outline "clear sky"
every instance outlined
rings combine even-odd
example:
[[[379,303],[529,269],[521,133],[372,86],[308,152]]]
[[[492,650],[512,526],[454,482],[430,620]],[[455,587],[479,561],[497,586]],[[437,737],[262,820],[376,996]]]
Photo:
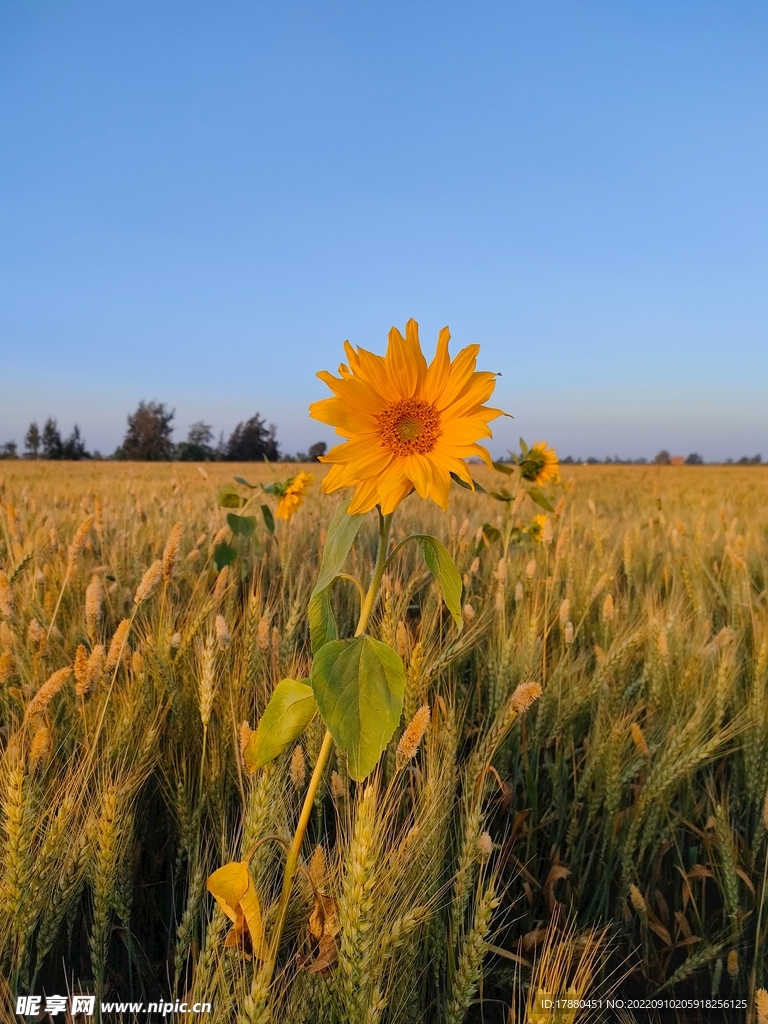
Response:
[[[0,440],[22,440],[28,422],[54,415],[66,434],[77,420],[89,446],[109,453],[123,437],[126,414],[144,397],[176,407],[176,441],[200,417],[225,432],[257,410],[277,425],[282,448],[292,451],[333,435],[306,416],[307,403],[328,393],[313,372],[339,364],[344,338],[382,352],[389,327],[415,316],[430,355],[440,326],[450,324],[455,348],[480,342],[482,368],[502,371],[496,401],[516,417],[502,423],[490,448],[499,455],[521,435],[555,443],[562,454],[631,457],[699,451],[708,459],[768,453],[768,9],[764,2],[655,0],[455,2],[277,2],[8,0],[0,5]]]

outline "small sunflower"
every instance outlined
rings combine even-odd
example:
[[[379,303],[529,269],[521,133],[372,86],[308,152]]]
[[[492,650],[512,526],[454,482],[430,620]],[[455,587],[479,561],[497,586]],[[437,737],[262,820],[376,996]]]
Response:
[[[349,365],[340,364],[338,378],[325,370],[317,374],[336,395],[310,405],[310,416],[335,427],[338,435],[349,439],[319,459],[332,465],[322,484],[326,494],[348,486],[356,487],[349,513],[364,513],[379,505],[383,514],[389,514],[413,490],[446,509],[452,472],[473,486],[464,458],[478,456],[491,466],[488,450],[475,442],[492,434],[487,422],[504,413],[482,405],[494,391],[496,373],[474,371],[479,345],[466,346],[452,361],[448,354],[449,328],[440,331],[435,357],[429,367],[421,350],[416,320],[410,319],[404,336],[392,327],[385,358],[344,342]]]
[[[559,481],[559,460],[555,449],[547,447],[547,441],[541,441],[535,443],[527,452],[521,463],[521,472],[524,479],[536,484],[542,484],[550,482],[555,483]]]
[[[548,517],[543,514],[539,514],[534,516],[527,529],[528,534],[536,541],[541,541],[542,539],[544,528],[547,522]]]
[[[280,492],[281,498],[274,516],[288,521],[303,503],[307,489],[315,479],[312,473],[301,472],[288,480]]]

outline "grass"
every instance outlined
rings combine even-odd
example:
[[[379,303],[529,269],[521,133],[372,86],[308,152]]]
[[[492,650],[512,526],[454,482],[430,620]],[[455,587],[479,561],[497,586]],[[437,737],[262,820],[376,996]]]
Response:
[[[394,516],[394,541],[413,531],[435,533],[448,545],[464,578],[465,629],[458,635],[417,552],[406,548],[385,579],[370,631],[399,650],[409,677],[403,720],[373,777],[355,786],[336,751],[315,800],[271,995],[246,950],[225,944],[230,923],[204,888],[209,873],[255,848],[251,868],[269,933],[276,912],[283,861],[324,734],[318,721],[277,761],[252,775],[243,766],[241,748],[279,679],[306,677],[310,663],[306,609],[336,496],[320,496],[317,482],[302,510],[270,538],[260,520],[255,543],[240,541],[238,562],[217,574],[212,559],[215,544],[230,537],[215,491],[237,473],[267,482],[269,467],[171,464],[38,464],[4,464],[0,478],[0,995],[65,992],[71,983],[106,999],[210,1001],[213,1021],[370,1022],[540,1021],[536,992],[624,993],[749,1000],[768,983],[766,880],[768,803],[768,474],[759,468],[577,467],[540,541],[481,540],[482,524],[503,528],[506,506],[456,488],[448,514],[410,497]],[[366,579],[375,556],[376,524],[370,515],[351,554],[349,571]],[[342,580],[332,597],[342,635],[352,634],[360,607],[356,589]],[[413,757],[397,747],[410,719],[426,704],[432,716]],[[541,697],[521,716],[510,700],[519,683],[539,683]],[[541,509],[525,505],[514,513],[527,525]]]

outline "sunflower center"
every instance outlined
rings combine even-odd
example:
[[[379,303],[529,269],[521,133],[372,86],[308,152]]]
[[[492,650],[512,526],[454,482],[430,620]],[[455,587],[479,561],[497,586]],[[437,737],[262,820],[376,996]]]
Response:
[[[384,447],[398,455],[405,455],[415,453],[424,454],[432,450],[439,435],[439,415],[430,403],[419,399],[404,399],[387,406],[378,418],[381,440]]]

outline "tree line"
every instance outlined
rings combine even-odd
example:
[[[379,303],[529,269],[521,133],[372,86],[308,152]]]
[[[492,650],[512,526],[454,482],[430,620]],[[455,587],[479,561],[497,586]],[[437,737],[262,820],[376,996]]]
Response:
[[[564,465],[579,464],[597,465],[602,464],[631,465],[648,465],[650,460],[643,457],[635,459],[623,459],[618,456],[601,459],[591,456],[585,459],[569,455],[559,461]],[[691,453],[687,457],[677,456],[671,456],[667,450],[661,450],[650,463],[658,465],[704,465],[705,461],[699,453]],[[762,465],[761,454],[750,457],[744,456],[737,460],[728,457],[723,464],[730,465]]]
[[[227,440],[222,433],[215,444],[212,426],[199,420],[189,428],[186,440],[176,443],[172,439],[175,410],[169,410],[164,402],[141,401],[137,409],[128,416],[126,434],[121,444],[109,458],[138,461],[292,461],[303,462],[316,460],[327,451],[325,442],[314,443],[307,451],[292,455],[281,453],[275,424],[269,424],[257,413],[249,419],[238,423]],[[89,452],[77,424],[68,437],[62,438],[56,419],[48,418],[41,431],[36,421],[31,423],[24,439],[25,451],[22,457],[31,459],[78,460],[103,457],[99,452]],[[0,446],[0,458],[20,458],[16,441]]]

